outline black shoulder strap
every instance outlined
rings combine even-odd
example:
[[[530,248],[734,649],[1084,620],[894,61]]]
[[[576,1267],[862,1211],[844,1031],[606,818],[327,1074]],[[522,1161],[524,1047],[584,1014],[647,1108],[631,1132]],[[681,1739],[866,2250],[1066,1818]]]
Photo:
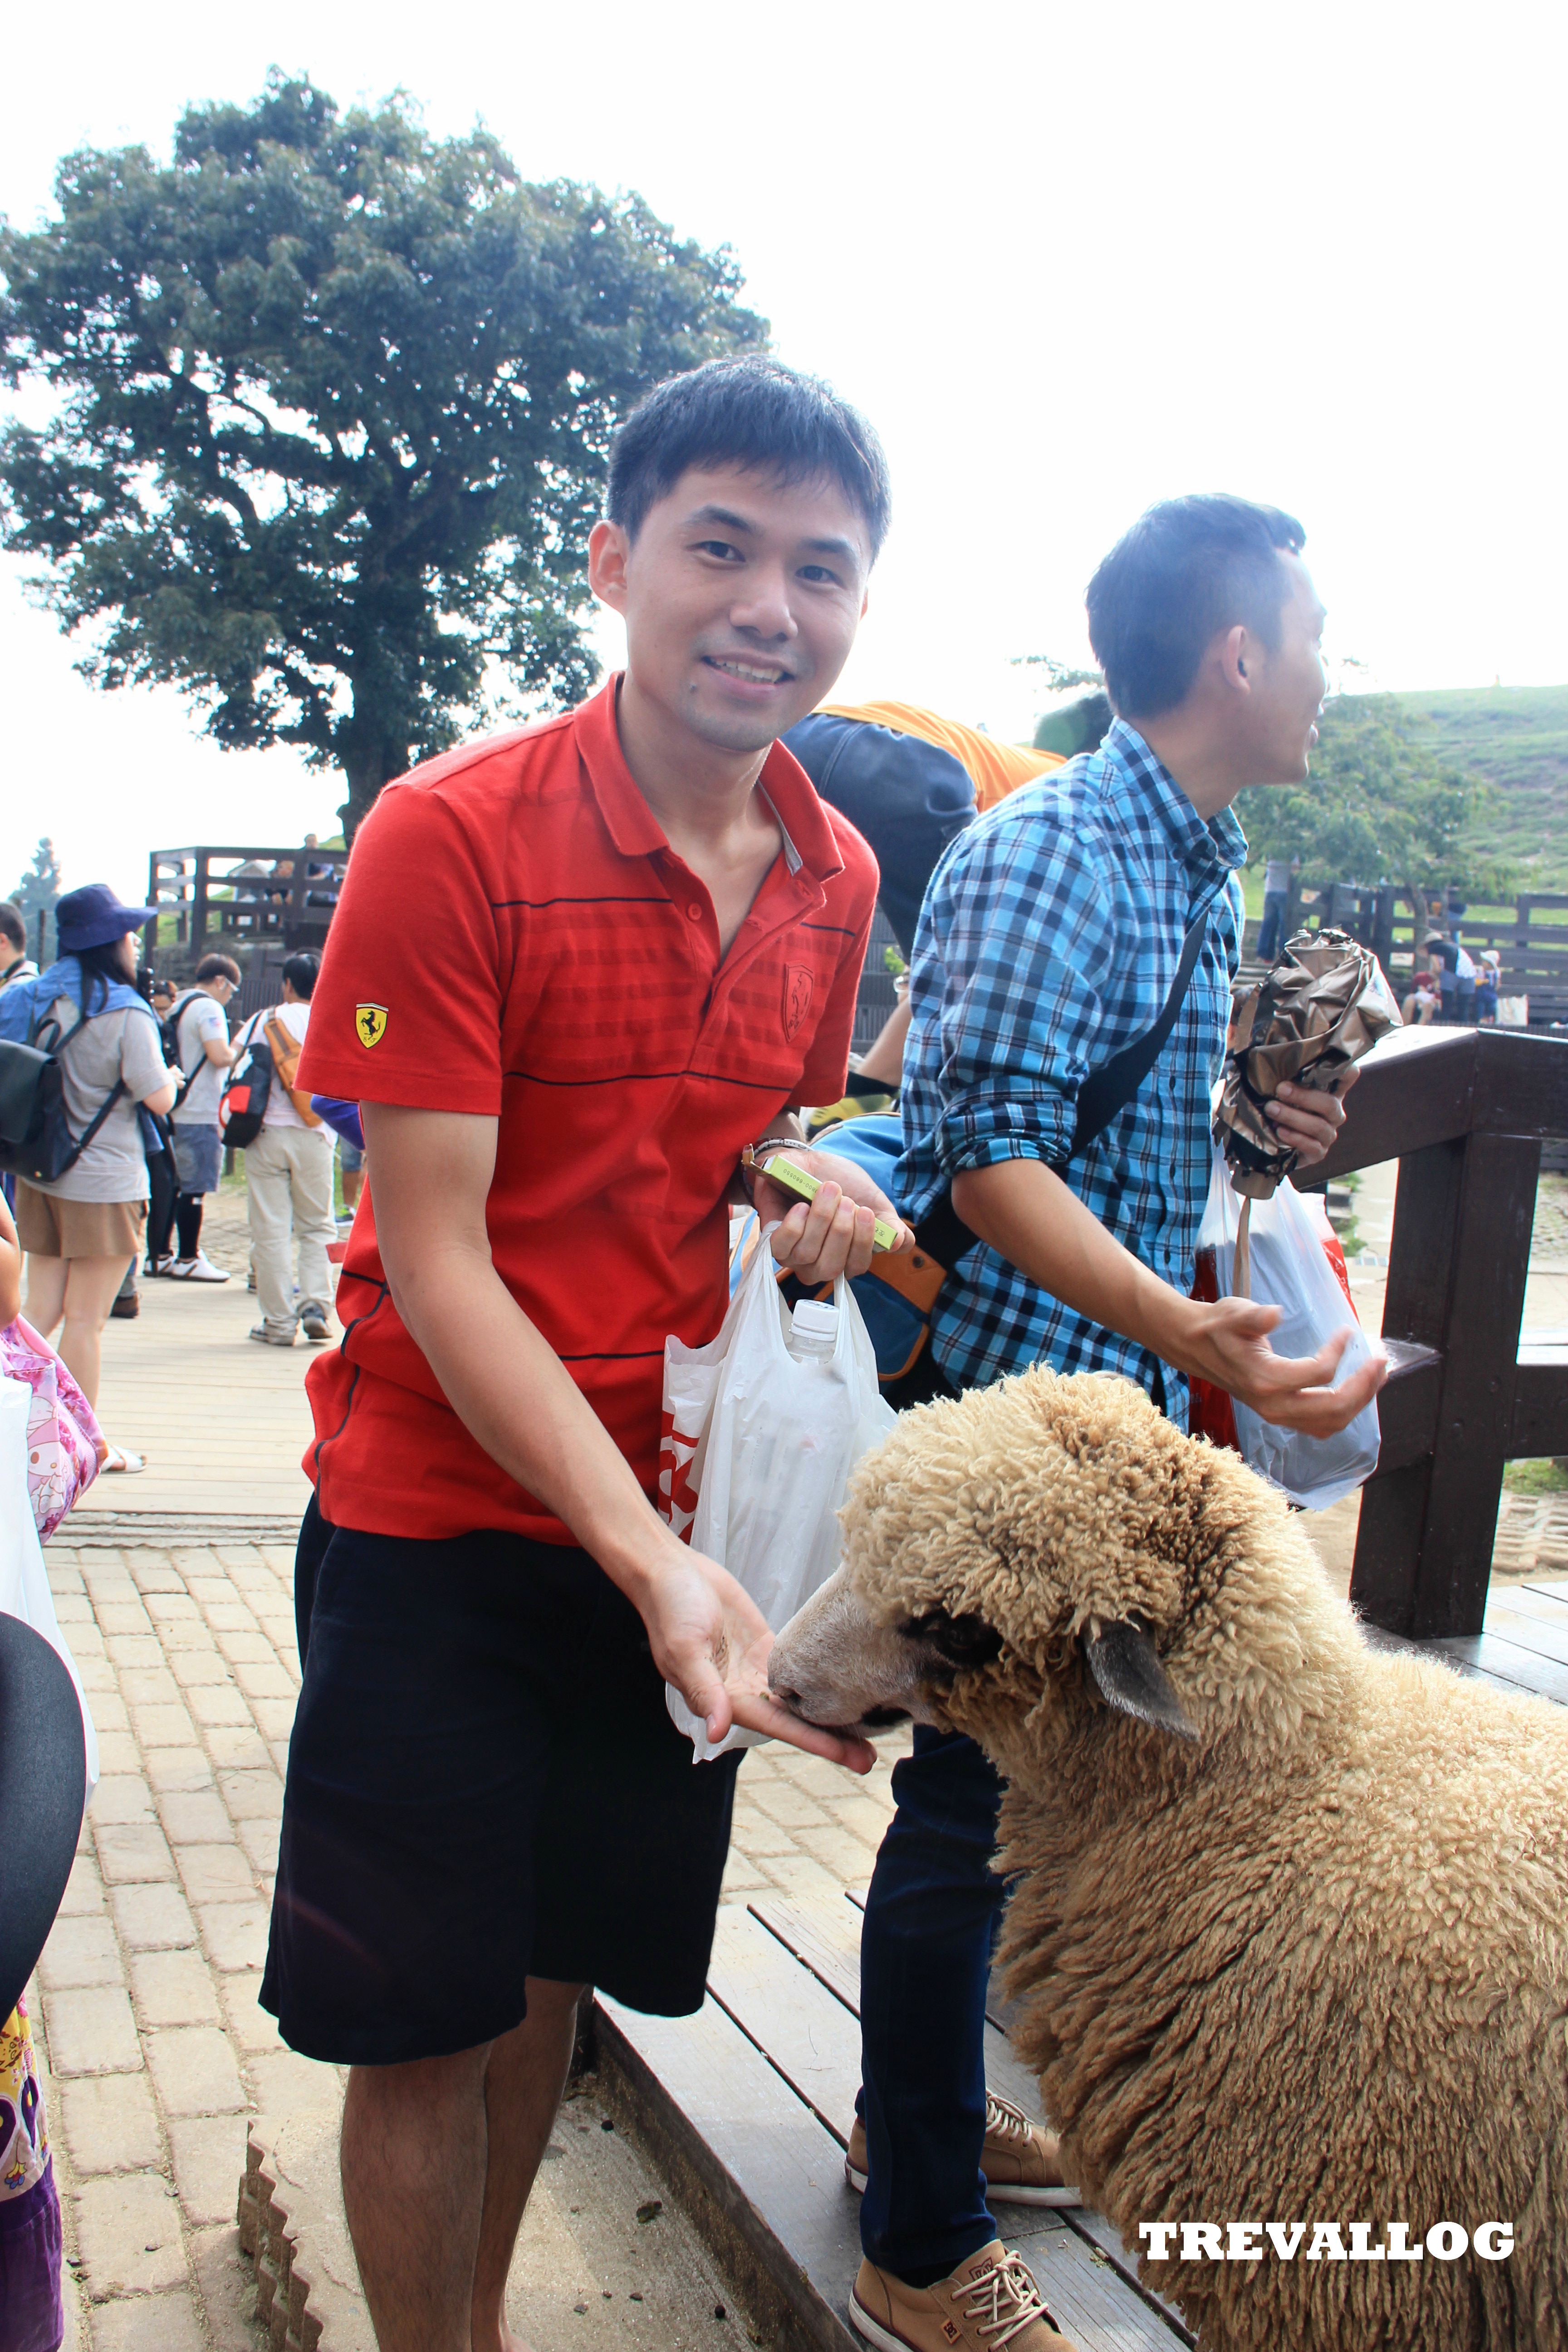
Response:
[[[1208,924],[1207,907],[1187,928],[1177,969],[1160,1015],[1150,1031],[1117,1054],[1101,1068],[1091,1073],[1079,1089],[1073,1141],[1068,1154],[1052,1165],[1058,1174],[1103,1132],[1139,1088],[1165,1045],[1191,985]],[[975,1244],[975,1236],[956,1214],[950,1192],[944,1193],[920,1222],[915,1235],[921,1249],[948,1269]]]
[[[1106,1129],[1136,1093],[1165,1045],[1191,985],[1208,922],[1207,908],[1188,926],[1175,976],[1154,1027],[1088,1076],[1079,1091],[1076,1125],[1068,1160],[1083,1152]]]

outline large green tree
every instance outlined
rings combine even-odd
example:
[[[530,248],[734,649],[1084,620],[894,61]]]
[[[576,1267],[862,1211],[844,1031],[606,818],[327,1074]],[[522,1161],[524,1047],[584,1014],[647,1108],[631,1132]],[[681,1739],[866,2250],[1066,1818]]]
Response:
[[[310,81],[274,76],[255,105],[197,107],[180,119],[168,166],[140,148],[69,156],[57,176],[58,217],[32,234],[0,227],[5,380],[42,382],[58,395],[53,420],[40,430],[15,423],[0,440],[5,545],[39,562],[38,590],[68,629],[85,631],[84,673],[98,685],[168,681],[185,692],[223,746],[290,745],[346,774],[349,835],[387,778],[454,740],[460,719],[579,697],[595,675],[584,632],[584,541],[600,508],[610,433],[633,402],[662,374],[764,340],[767,323],[742,307],[733,257],[678,240],[639,198],[564,182],[529,184],[488,132],[434,142],[405,99],[344,114]]]
[[[1324,702],[1309,781],[1296,788],[1256,788],[1240,794],[1237,806],[1254,860],[1268,856],[1300,857],[1302,880],[1310,887],[1338,881],[1394,885],[1405,895],[1454,882],[1479,894],[1507,887],[1507,874],[1500,862],[1478,854],[1462,839],[1485,801],[1487,787],[1444,758],[1434,727],[1391,694],[1337,693]]]

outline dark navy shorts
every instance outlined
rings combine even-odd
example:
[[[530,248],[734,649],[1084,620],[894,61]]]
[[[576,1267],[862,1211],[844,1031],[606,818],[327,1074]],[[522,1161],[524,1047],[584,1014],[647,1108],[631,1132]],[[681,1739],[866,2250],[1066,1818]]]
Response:
[[[295,1587],[304,1676],[290,1748],[268,1961],[260,1997],[292,2048],[320,2061],[375,2064],[446,2055],[489,2042],[523,2020],[526,1977],[593,1984],[640,2011],[681,2016],[700,2008],[729,1835],[738,1752],[700,1766],[667,1713],[663,1684],[635,1608],[584,1552],[490,1530],[441,1541],[391,1538],[329,1527],[311,1502],[300,1532]]]

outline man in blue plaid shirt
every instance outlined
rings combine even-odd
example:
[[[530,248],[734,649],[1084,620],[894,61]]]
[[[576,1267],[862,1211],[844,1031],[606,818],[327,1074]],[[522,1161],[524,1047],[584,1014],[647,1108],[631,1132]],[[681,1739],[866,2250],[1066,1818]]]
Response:
[[[1325,684],[1319,646],[1324,614],[1300,555],[1301,527],[1279,510],[1216,496],[1173,500],[1144,515],[1100,566],[1089,591],[1089,634],[1118,718],[1099,749],[1013,795],[949,845],[928,887],[914,951],[897,1206],[916,1223],[946,1193],[979,1244],[959,1261],[940,1297],[932,1349],[944,1386],[980,1384],[1036,1363],[1128,1375],[1184,1428],[1188,1374],[1200,1373],[1276,1422],[1321,1435],[1343,1427],[1385,1377],[1381,1357],[1333,1389],[1342,1339],[1297,1362],[1269,1348],[1278,1308],[1189,1297],[1210,1170],[1210,1092],[1223,1058],[1231,982],[1238,967],[1246,841],[1230,804],[1244,786],[1303,782]],[[1054,2137],[987,2099],[983,2062],[989,1958],[1004,1889],[990,1869],[1000,1788],[993,1768],[967,1738],[917,1727],[912,1755],[893,1775],[899,1809],[878,1859],[862,1937],[863,2107],[849,2145],[849,2178],[867,2191],[861,2231],[867,2260],[850,2313],[870,2342],[941,2352],[953,2273],[995,2238],[990,2202],[1073,2203]],[[1070,1160],[1079,1089],[1088,1076],[1154,1028],[1175,976],[1185,932],[1201,917],[1205,930],[1191,985],[1158,1061],[1100,1137]],[[1288,1087],[1269,1115],[1307,1165],[1323,1157],[1344,1116],[1334,1097]],[[1066,2339],[1036,2319],[1013,2352],[1043,2352]]]

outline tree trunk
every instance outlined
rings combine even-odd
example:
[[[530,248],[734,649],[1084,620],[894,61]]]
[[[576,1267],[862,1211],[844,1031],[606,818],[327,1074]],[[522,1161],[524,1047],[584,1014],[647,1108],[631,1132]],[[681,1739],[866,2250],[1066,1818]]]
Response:
[[[349,798],[338,808],[345,845],[351,848],[359,825],[374,805],[384,783],[405,772],[410,763],[406,746],[374,744],[346,751],[342,760],[342,769],[347,779]]]

